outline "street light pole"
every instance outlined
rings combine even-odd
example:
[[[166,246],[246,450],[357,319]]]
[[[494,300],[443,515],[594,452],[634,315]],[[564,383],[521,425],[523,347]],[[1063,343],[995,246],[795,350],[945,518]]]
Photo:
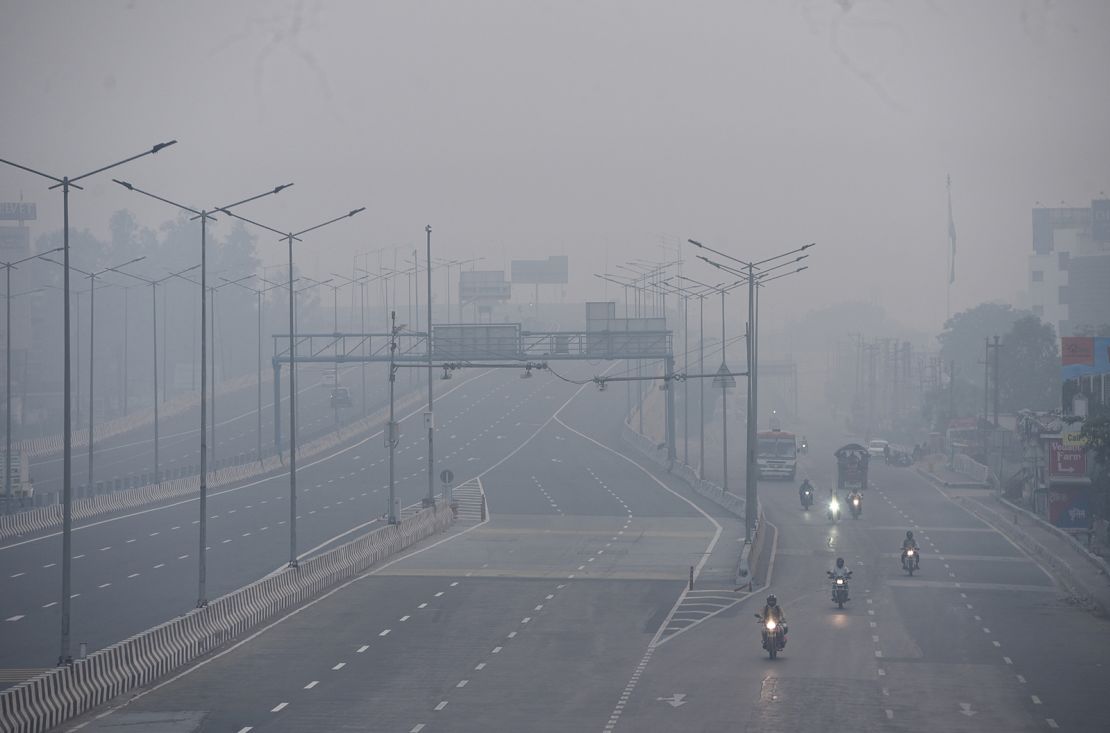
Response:
[[[118,184],[127,189],[144,195],[193,214],[193,219],[199,219],[201,224],[200,259],[201,344],[200,365],[201,378],[200,391],[200,449],[198,543],[198,589],[197,608],[208,606],[206,578],[207,574],[206,552],[207,522],[207,402],[206,398],[207,380],[207,260],[207,221],[214,220],[209,209],[197,210],[138,188],[129,182],[113,179]],[[284,184],[265,192],[216,209],[221,212],[234,216],[228,209],[277,193],[294,184]]]
[[[290,371],[290,550],[289,567],[294,568],[298,567],[296,524],[296,388],[295,377],[296,373],[295,296],[293,285],[294,280],[293,241],[301,241],[300,236],[328,225],[351,217],[365,210],[365,206],[342,215],[300,231],[286,233],[221,208],[217,210],[278,235],[288,244],[289,333]]]
[[[6,380],[5,451],[4,481],[5,493],[5,512],[10,514],[13,500],[11,480],[12,454],[11,427],[12,400],[11,395],[11,303],[13,296],[11,289],[11,270],[19,264],[39,258],[46,254],[61,251],[60,247],[16,261],[0,263],[6,269],[6,345],[5,349],[6,361]]]
[[[125,159],[72,178],[67,176],[59,178],[4,159],[0,162],[56,182],[50,189],[61,187],[63,194],[63,260],[64,264],[63,287],[63,400],[63,478],[62,607],[60,651],[58,665],[67,664],[72,661],[70,635],[71,621],[72,509],[72,426],[70,340],[69,267],[69,191],[71,187],[83,190],[76,182],[85,178],[157,152],[176,143],[172,141],[157,144],[148,150]]]
[[[427,298],[427,328],[426,343],[427,365],[428,407],[425,421],[427,429],[428,451],[427,479],[428,487],[428,492],[424,502],[424,506],[433,506],[435,502],[434,491],[434,395],[433,388],[432,309],[432,287],[431,226],[426,224]]]

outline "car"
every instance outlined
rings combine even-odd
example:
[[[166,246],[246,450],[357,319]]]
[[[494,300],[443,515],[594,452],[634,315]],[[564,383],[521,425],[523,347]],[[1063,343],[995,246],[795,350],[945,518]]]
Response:
[[[880,457],[884,456],[885,452],[889,445],[888,441],[879,439],[875,439],[868,442],[868,453],[874,457]]]

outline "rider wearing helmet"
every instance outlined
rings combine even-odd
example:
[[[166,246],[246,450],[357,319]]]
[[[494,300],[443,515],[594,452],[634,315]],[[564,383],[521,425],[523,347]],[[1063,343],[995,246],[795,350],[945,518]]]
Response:
[[[766,600],[762,615],[764,619],[773,619],[782,626],[785,622],[785,617],[781,606],[778,605],[777,598],[774,594],[770,594]]]
[[[799,495],[800,499],[803,498],[808,489],[812,495],[813,491],[813,487],[808,478],[805,478],[799,488]]]
[[[846,568],[844,559],[841,557],[836,558],[836,564],[834,568],[830,573],[832,578],[848,578],[851,574],[851,570]]]
[[[906,533],[906,537],[903,542],[902,553],[902,559],[904,562],[907,550],[911,549],[915,550],[915,561],[914,566],[915,568],[919,567],[920,557],[920,550],[914,538],[912,530],[908,530]]]

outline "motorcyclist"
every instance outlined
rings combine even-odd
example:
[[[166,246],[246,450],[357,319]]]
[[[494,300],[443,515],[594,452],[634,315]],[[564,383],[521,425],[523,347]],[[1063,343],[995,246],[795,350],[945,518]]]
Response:
[[[807,437],[803,435],[801,439],[800,450],[803,453],[807,453],[808,449],[808,442]]]
[[[769,619],[775,620],[779,628],[781,628],[783,636],[783,644],[785,647],[787,630],[784,613],[781,606],[778,605],[777,598],[774,594],[770,594],[767,598],[762,614],[762,618],[764,623]]]
[[[858,499],[858,509],[861,514],[862,512],[863,504],[863,500],[862,493],[858,490],[852,490],[848,495],[847,500],[850,506]]]
[[[906,552],[912,548],[915,552],[915,560],[914,565],[915,569],[919,568],[920,557],[921,553],[916,541],[914,538],[912,530],[907,530],[905,538],[903,542],[902,553],[902,561],[904,562],[906,556]]]
[[[851,575],[852,571],[846,567],[843,557],[838,557],[836,560],[835,566],[829,573],[833,579],[840,578],[848,579]]]
[[[803,480],[803,481],[799,488],[799,496],[800,500],[804,502],[805,495],[808,491],[812,497],[813,493],[813,487],[811,483],[808,478]]]

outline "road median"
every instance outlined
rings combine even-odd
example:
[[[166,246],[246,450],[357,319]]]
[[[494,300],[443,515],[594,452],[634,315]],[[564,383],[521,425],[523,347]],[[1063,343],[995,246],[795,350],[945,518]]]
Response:
[[[221,647],[285,611],[298,606],[435,533],[445,530],[454,522],[454,513],[442,498],[436,504],[402,520],[399,524],[379,528],[328,552],[246,586],[172,620],[96,652],[86,658],[44,673],[0,693],[0,730],[15,733],[35,733],[49,729],[139,687],[144,686]]]

